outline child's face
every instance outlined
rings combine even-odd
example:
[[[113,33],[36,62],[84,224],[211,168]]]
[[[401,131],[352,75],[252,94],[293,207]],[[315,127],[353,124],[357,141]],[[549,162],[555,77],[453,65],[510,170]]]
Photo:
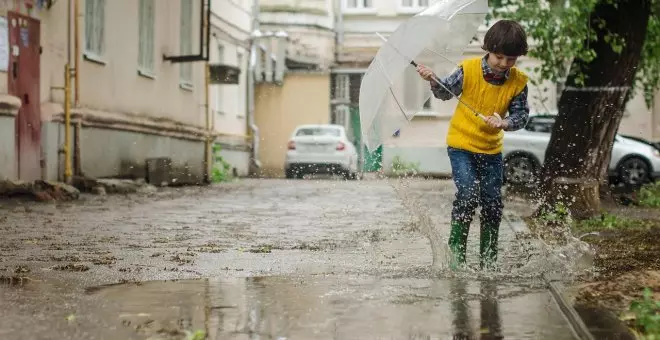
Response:
[[[499,73],[503,73],[505,72],[514,66],[518,58],[518,57],[505,56],[505,55],[493,53],[489,53],[487,61],[490,67],[495,71]]]

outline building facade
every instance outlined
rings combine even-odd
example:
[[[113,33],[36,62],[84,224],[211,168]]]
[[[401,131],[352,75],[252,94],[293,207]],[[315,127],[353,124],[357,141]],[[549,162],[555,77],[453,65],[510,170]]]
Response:
[[[256,124],[259,128],[260,139],[257,153],[261,166],[259,175],[269,177],[283,177],[285,156],[289,139],[296,126],[301,124],[330,123],[330,70],[335,60],[335,15],[334,2],[330,0],[261,0],[259,8],[259,30],[263,35],[258,40],[260,46],[256,74],[256,91],[255,116]]]
[[[16,140],[7,137],[15,134],[3,134],[4,151],[15,150],[1,171],[4,178],[30,180],[39,179],[62,180],[65,172],[64,106],[65,64],[71,66],[71,130],[69,152],[73,175],[101,178],[106,177],[149,178],[147,160],[160,158],[169,168],[167,181],[171,183],[202,183],[205,179],[206,169],[205,143],[208,133],[205,105],[204,45],[200,36],[208,1],[186,0],[167,1],[147,0],[112,0],[30,1],[17,6],[15,1],[1,0],[1,14],[5,19],[9,39],[5,46],[11,50],[9,64],[14,69],[0,73],[0,92],[5,93],[2,107],[9,109],[18,101],[20,108],[14,118]],[[193,62],[175,62],[171,57],[196,55]],[[8,133],[14,122],[3,119],[0,124]],[[11,59],[19,53],[18,61]]]
[[[230,166],[235,174],[239,176],[245,176],[249,174],[252,150],[248,120],[248,68],[253,20],[253,0],[216,0],[212,2],[210,57],[210,63],[220,67],[233,68],[238,75],[236,81],[230,81],[220,84],[211,84],[209,90],[209,107],[214,135],[216,153],[222,157]]]

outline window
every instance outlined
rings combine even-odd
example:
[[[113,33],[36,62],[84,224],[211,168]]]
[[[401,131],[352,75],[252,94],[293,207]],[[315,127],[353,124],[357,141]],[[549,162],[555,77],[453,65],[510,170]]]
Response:
[[[239,111],[237,118],[245,118],[244,112],[246,104],[245,92],[242,79],[244,78],[239,76],[239,82],[238,87],[239,85],[238,98],[239,102],[238,105]],[[243,52],[237,51],[237,66],[243,74],[243,71],[244,56]]]
[[[224,87],[221,85],[215,85],[216,90],[215,107],[215,111],[219,114],[223,114],[224,112],[222,107],[223,101],[223,91]],[[220,64],[224,64],[224,60],[225,50],[224,46],[218,43],[217,50],[218,56],[217,54],[216,63]]]
[[[105,0],[86,0],[85,5],[85,56],[89,59],[98,60],[103,56],[104,50],[104,36],[105,14]]]
[[[430,0],[400,0],[400,4],[402,8],[402,9],[409,10],[417,10],[428,7],[429,5]]]
[[[337,137],[341,136],[341,132],[338,128],[326,127],[311,127],[307,128],[302,128],[297,131],[296,136],[330,136]]]
[[[427,99],[424,103],[423,108],[426,110],[430,110],[432,106],[431,102],[431,98]]]
[[[555,122],[555,117],[547,116],[539,116],[537,117],[533,117],[529,118],[528,122],[525,129],[529,131],[545,133],[551,133]]]
[[[335,93],[335,99],[343,101],[350,101],[350,79],[348,74],[336,74]]]
[[[139,40],[138,63],[138,71],[144,75],[153,75],[154,71],[154,51],[155,7],[154,0],[139,0]]]
[[[368,9],[372,8],[373,4],[372,5],[373,0],[345,0],[345,7],[348,9]]]
[[[181,0],[180,17],[180,55],[188,55],[192,53],[192,27],[193,5],[192,0]],[[182,87],[187,88],[192,88],[192,63],[188,62],[180,63],[180,79]]]
[[[402,91],[402,95],[399,99],[401,105],[406,113],[409,115],[414,113],[421,109],[424,110],[431,110],[431,100],[429,97],[426,101],[424,97],[430,95],[430,87],[429,83],[421,79],[417,73],[409,71],[404,73],[404,82],[402,83],[403,87],[400,91]]]

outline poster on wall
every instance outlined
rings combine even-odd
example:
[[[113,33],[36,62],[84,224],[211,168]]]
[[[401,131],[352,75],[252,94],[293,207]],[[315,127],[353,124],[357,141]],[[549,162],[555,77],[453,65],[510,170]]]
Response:
[[[8,31],[8,25],[6,17],[0,17],[0,71],[7,72],[8,68],[9,58],[9,52]]]

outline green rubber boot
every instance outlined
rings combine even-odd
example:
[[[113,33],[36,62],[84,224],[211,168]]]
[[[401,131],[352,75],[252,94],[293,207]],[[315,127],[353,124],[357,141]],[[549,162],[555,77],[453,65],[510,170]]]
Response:
[[[499,225],[487,224],[482,224],[480,230],[480,267],[482,270],[487,269],[489,270],[494,269],[497,261],[498,249],[498,245]]]
[[[467,241],[469,229],[469,225],[462,223],[453,221],[451,224],[451,229],[450,236],[448,241],[449,247],[451,253],[450,264],[450,269],[455,270],[459,268],[464,266],[466,262],[466,253]]]

